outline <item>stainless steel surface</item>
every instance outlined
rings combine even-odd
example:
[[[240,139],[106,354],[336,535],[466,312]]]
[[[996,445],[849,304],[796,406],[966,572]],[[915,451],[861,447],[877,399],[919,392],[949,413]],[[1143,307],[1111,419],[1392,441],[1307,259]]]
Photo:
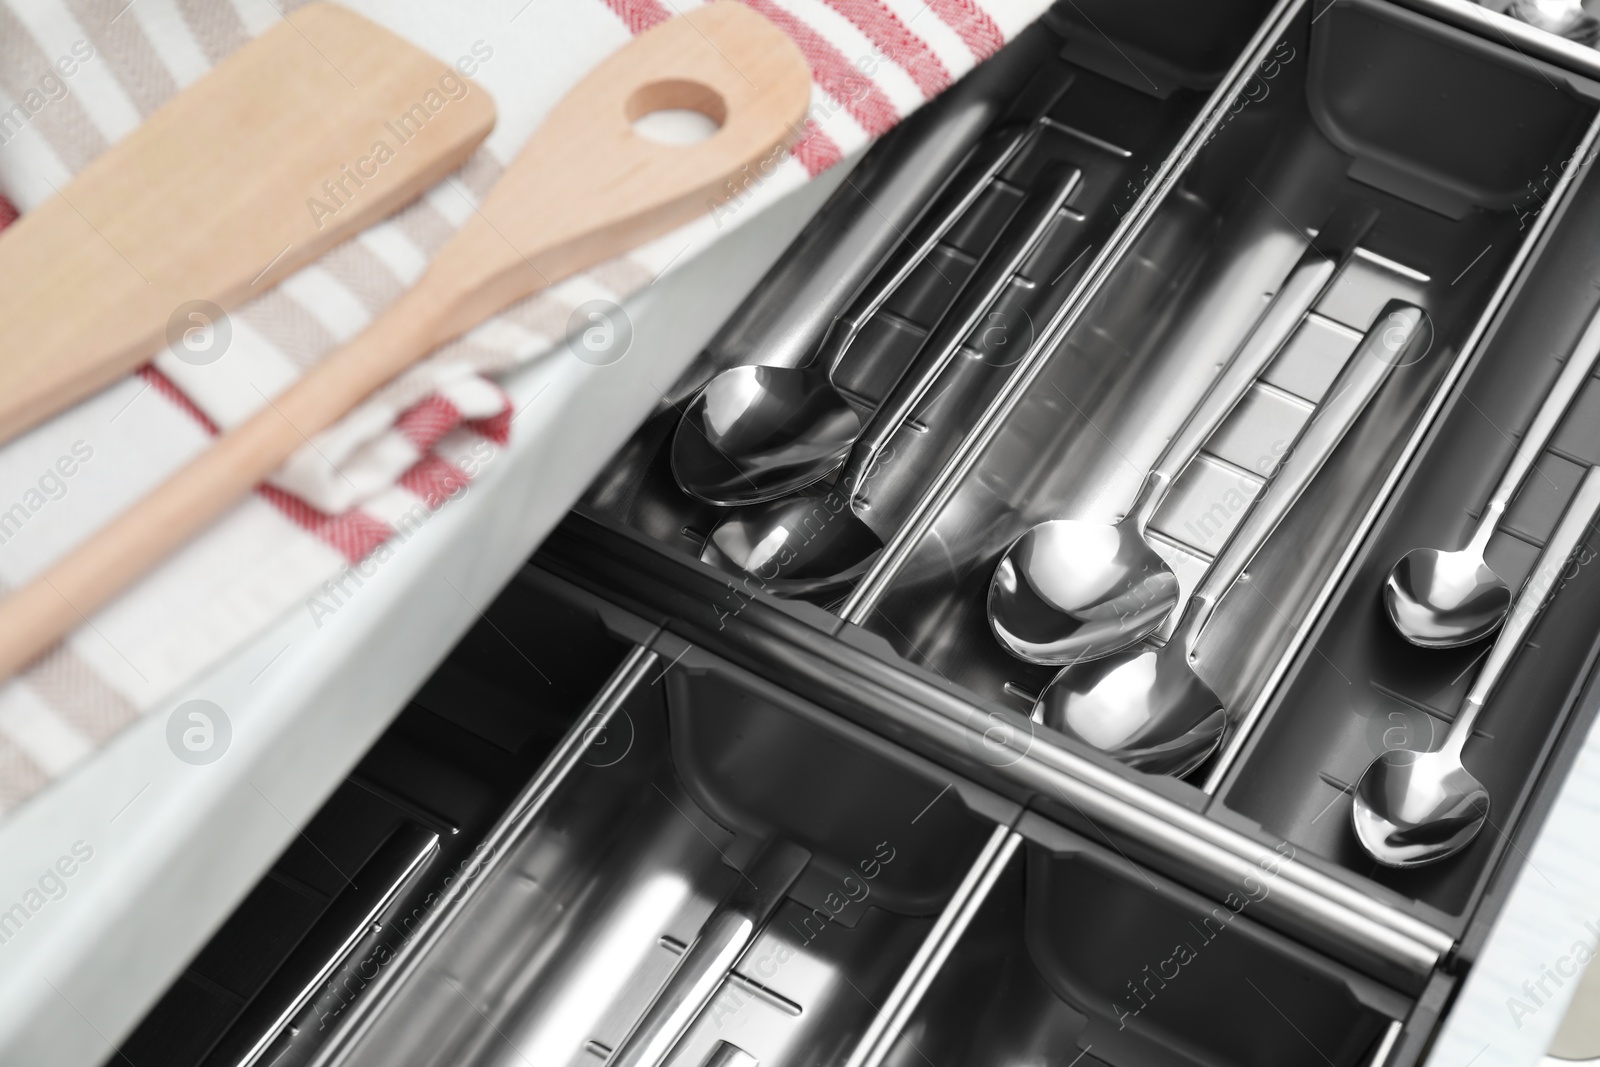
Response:
[[[1509,586],[1485,561],[1484,552],[1516,494],[1600,358],[1600,315],[1595,315],[1527,430],[1518,440],[1509,463],[1464,548],[1453,551],[1421,548],[1410,551],[1396,563],[1384,587],[1384,605],[1395,628],[1411,643],[1428,648],[1458,647],[1484,638],[1498,626],[1510,608],[1512,596]]]
[[[813,359],[839,314],[855,298],[872,273],[902,242],[1015,92],[1017,73],[1000,64],[984,63],[881,138],[850,172],[840,190],[818,211],[817,224],[802,233],[717,333],[685,378],[694,390],[714,374],[729,367],[753,362],[773,367],[797,367]],[[673,403],[686,398],[673,394]]]
[[[1427,752],[1399,749],[1388,751],[1373,761],[1356,785],[1351,816],[1356,835],[1369,855],[1389,867],[1413,867],[1436,862],[1460,851],[1477,835],[1488,816],[1491,796],[1463,764],[1462,753],[1478,718],[1512,660],[1522,648],[1537,618],[1600,511],[1600,468],[1591,467],[1542,552],[1440,747]]]
[[[1059,344],[1085,315],[1093,299],[1103,292],[1116,267],[1144,237],[1151,218],[1173,191],[1185,170],[1220,130],[1274,43],[1305,7],[1308,0],[1278,0],[1211,94],[1203,112],[1151,174],[1105,244],[1094,255],[1065,298],[1040,328],[1003,389],[988,402],[957,450],[926,483],[916,505],[886,545],[886,551],[841,607],[840,615],[848,621],[861,624],[869,618],[919,540],[923,537],[997,434],[1002,423],[1042,373]]]
[[[1236,345],[1301,250],[1295,230],[1342,202],[1315,152],[1291,167],[1289,144],[1308,145],[1323,129],[1303,118],[1297,134],[1286,102],[1273,148],[1282,172],[1243,152],[1236,194],[1218,189],[1233,126],[1214,138],[1194,164],[1207,180],[1183,180],[1157,209],[1105,288],[1091,300],[1030,385],[1016,377],[1016,406],[968,440],[984,450],[930,497],[932,512],[915,543],[890,547],[847,610],[847,616],[889,642],[903,657],[991,700],[1014,706],[1032,704],[1050,677],[979,649],[979,611],[998,554],[1033,521],[1066,513],[1113,518],[1124,511],[1146,470],[1204,388],[1181,374],[1180,354],[1192,357],[1194,342]],[[1249,591],[1228,598],[1198,641],[1191,666],[1236,721],[1251,729],[1344,572],[1374,509],[1381,510],[1441,392],[1471,357],[1478,327],[1492,318],[1538,236],[1507,212],[1468,215],[1425,231],[1416,205],[1383,200],[1384,221],[1346,284],[1313,314],[1321,338],[1296,338],[1308,366],[1323,340],[1345,344],[1365,330],[1384,299],[1401,298],[1425,308],[1442,331],[1436,358],[1400,369],[1250,570]],[[1151,529],[1183,588],[1192,589],[1215,545],[1240,521],[1264,480],[1242,474],[1288,434],[1242,424],[1292,427],[1293,404],[1265,389],[1227,435],[1234,450],[1227,463],[1196,463],[1194,486],[1175,489]],[[1309,95],[1287,64],[1270,100]],[[1313,778],[1283,794],[1290,805],[1326,788]],[[1565,143],[1549,162],[1563,172],[1580,164]],[[1349,5],[1338,5],[1312,31],[1330,33]],[[1241,744],[1223,733],[1223,758],[1231,763]],[[1205,730],[1181,748],[1203,755]],[[1268,383],[1306,400],[1274,372]],[[1258,129],[1271,124],[1269,114],[1252,115]],[[1479,256],[1477,277],[1461,272]],[[1365,195],[1351,182],[1345,197]],[[1227,503],[1234,488],[1243,506]]]
[[[995,869],[984,899],[884,1061],[895,1064],[936,1063],[944,1067],[1070,1063],[1089,1056],[1096,1064],[1227,1064],[1231,1067],[1267,1067],[1302,1062],[1312,1048],[1312,1062],[1358,1067],[1404,1009],[1405,1000],[1336,968],[1302,967],[1285,943],[1257,936],[1247,910],[1216,909],[1158,880],[1143,878],[1112,854],[1070,836],[1046,833]]]
[[[412,952],[411,964],[335,1062],[353,1064],[501,1065],[703,1064],[730,1045],[766,1066],[809,1063],[865,1034],[904,971],[926,943],[994,829],[928,766],[841,732],[839,725],[797,708],[794,699],[684,649],[664,666],[633,675],[610,717],[612,744],[587,746],[560,782],[551,782],[538,816],[522,824],[480,873],[474,902],[455,913],[450,934]],[[820,761],[830,774],[809,772]]]
[[[703,1067],[759,1067],[759,1061],[737,1046],[729,1042],[723,1041],[718,1044],[704,1062]]]
[[[781,840],[769,840],[746,868],[726,898],[717,907],[682,954],[669,977],[634,1028],[606,1062],[611,1067],[655,1067],[666,1062],[675,1047],[724,982],[731,971],[778,908],[812,857],[806,849]]]
[[[886,669],[885,652],[854,636],[831,636],[797,619],[817,612],[793,613],[727,585],[684,561],[661,567],[650,546],[599,533],[595,521],[586,519],[549,548],[551,564],[559,574],[595,574],[616,564],[597,585],[652,614],[676,604],[685,621],[668,625],[706,643],[707,647],[739,658],[750,670],[776,681],[792,677],[801,690],[858,726],[895,741],[953,773],[989,786],[1012,801],[1108,843],[1202,892],[1224,897],[1262,861],[1274,862],[1276,839],[1210,818],[1192,802],[1193,789],[1169,781],[1141,777],[1084,752],[1020,714],[918,673]],[[1403,896],[1313,859],[1281,862],[1271,896],[1255,909],[1266,924],[1400,988],[1412,988],[1427,976],[1455,939],[1432,915],[1412,910]],[[669,659],[677,654],[675,636],[662,650]],[[658,580],[660,595],[647,591]]]
[[[1240,348],[1222,365],[1203,400],[1168,443],[1126,512],[1113,523],[1063,517],[1034,526],[1005,551],[988,590],[988,620],[997,639],[1011,654],[1036,665],[1067,665],[1103,657],[1132,646],[1159,629],[1179,602],[1179,580],[1166,560],[1147,540],[1147,529],[1166,494],[1249,392],[1310,311],[1323,297],[1377,216],[1367,207],[1349,207],[1323,225]]]
[[[1207,773],[1201,789],[1208,795],[1215,795],[1253,735],[1274,696],[1360,550],[1436,422],[1449,397],[1482,344],[1551,224],[1569,201],[1579,176],[1600,142],[1600,115],[1590,123],[1572,156],[1564,164],[1549,195],[1547,207],[1536,216],[1454,360],[1434,390],[1395,460],[1309,603],[1305,617],[1297,624],[1271,674],[1265,679]],[[1435,0],[1415,0],[1425,8]],[[1460,0],[1463,6],[1481,10],[1476,5]],[[1449,5],[1458,0],[1438,0]]]
[[[288,1051],[301,1027],[309,1027],[319,1016],[312,1002],[328,988],[373,935],[394,918],[394,905],[438,852],[439,835],[410,822],[400,826],[354,878],[344,892],[249,1009],[207,1059],[208,1064],[245,1066],[291,1063]]]
[[[1429,975],[1455,943],[1452,936],[1383,898],[1299,860],[1286,860],[1271,848],[1182,805],[1129,782],[1125,778],[1040,737],[1016,743],[1024,753],[1007,772],[1035,786],[1043,804],[1078,814],[1092,825],[1127,837],[1176,861],[1221,895],[1272,862],[1279,870],[1271,896],[1261,903],[1261,915],[1286,917],[1310,944],[1373,972],[1387,974],[1397,987],[1416,982]]]
[[[841,588],[863,575],[882,546],[875,532],[856,515],[857,496],[879,459],[883,443],[907,419],[975,331],[980,331],[1021,268],[1036,252],[1081,180],[1081,170],[1058,164],[1048,169],[1024,200],[991,251],[927,340],[897,385],[850,448],[850,457],[833,485],[743,509],[723,519],[708,537],[701,559],[735,575],[756,577],[767,591],[784,596],[813,595]],[[962,213],[981,190],[976,186],[963,196]],[[685,431],[681,427],[674,443],[675,462]],[[985,167],[985,184],[993,181],[994,169]],[[957,217],[951,216],[941,226],[940,235]]]
[[[1403,1023],[1400,1019],[1392,1023],[1366,1067],[1387,1067],[1391,1054],[1403,1028]]]
[[[485,838],[478,852],[483,859],[469,868],[470,874],[447,888],[418,926],[413,937],[400,949],[396,959],[374,979],[366,994],[351,1007],[348,1019],[335,1032],[314,1061],[314,1067],[327,1067],[344,1062],[407,981],[411,980],[427,956],[456,925],[464,911],[507,857],[507,847],[539,819],[555,792],[598,741],[610,740],[612,721],[621,709],[622,702],[638,683],[659,668],[657,655],[644,647],[635,647],[622,661],[604,687],[597,693],[549,758]]]
[[[752,505],[784,497],[828,476],[844,462],[864,429],[856,408],[836,389],[832,378],[864,326],[901,287],[1025,144],[1027,127],[992,134],[960,171],[966,182],[941,216],[919,230],[917,241],[904,246],[875,284],[832,324],[815,356],[803,366],[743,365],[723,371],[704,386],[686,408],[672,441],[670,463],[678,485],[692,496],[718,506]],[[851,263],[852,273],[865,278],[867,263]],[[785,284],[787,277],[777,279],[774,288]]]
[[[1182,776],[1199,765],[1219,743],[1228,722],[1226,704],[1195,670],[1195,650],[1217,604],[1245,574],[1249,564],[1300,498],[1397,365],[1411,365],[1424,356],[1433,339],[1425,312],[1395,300],[1386,305],[1293,445],[1261,496],[1209,567],[1171,632],[1161,647],[1140,649],[1064,668],[1038,699],[1044,724],[1139,769]]]
[[[893,1051],[929,986],[942,969],[955,945],[961,938],[998,877],[1022,843],[1022,836],[1003,826],[997,826],[986,845],[887,999],[879,1008],[873,1022],[844,1063],[844,1067],[880,1067]]]

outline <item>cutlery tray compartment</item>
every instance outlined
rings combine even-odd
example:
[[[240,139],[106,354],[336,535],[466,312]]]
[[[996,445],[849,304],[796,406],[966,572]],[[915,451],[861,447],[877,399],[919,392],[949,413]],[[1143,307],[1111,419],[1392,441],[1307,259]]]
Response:
[[[1078,182],[1031,254],[918,403],[886,439],[852,510],[881,542],[891,539],[1066,299],[1190,123],[1270,6],[1257,0],[1211,0],[1183,5],[1183,20],[1204,20],[1204,33],[1172,36],[1173,5],[1145,0],[1124,0],[1115,4],[1062,4],[986,64],[1004,67],[1013,93],[989,131],[1032,127],[1026,144],[954,224],[922,264],[905,278],[844,350],[831,381],[863,422],[910,389],[916,370],[894,385],[919,352],[939,339],[941,321],[988,258],[1028,193],[1040,190],[1055,166],[1078,171]],[[583,503],[593,515],[642,531],[675,551],[699,558],[717,524],[740,510],[701,503],[678,486],[671,465],[672,442],[691,400],[713,375],[738,361],[760,366],[794,362],[794,353],[751,350],[751,322],[772,296],[765,281],[699,360],[664,395],[664,403],[591,486]],[[975,163],[968,163],[922,211],[921,223],[902,233],[901,249],[920,244],[929,227],[950,215]],[[864,173],[915,151],[911,138],[941,136],[936,125],[893,134],[862,161]],[[786,256],[800,255],[832,225],[826,206]],[[861,291],[869,294],[891,283],[892,261],[867,280]],[[835,197],[842,203],[857,194],[849,183]],[[819,604],[837,602],[839,591],[817,595]],[[782,260],[769,278],[783,275]]]
[[[637,643],[519,803],[477,848],[465,891],[405,934],[353,1008],[333,1017],[330,1039],[316,1064],[594,1067],[622,1061],[684,1067],[733,1064],[903,1066],[927,1056],[942,1067],[1008,1062],[1075,1062],[1097,1067],[1323,1062],[1358,1066],[1409,1017],[1427,1025],[1415,997],[1363,976],[1257,923],[1252,913],[1276,888],[1271,862],[1210,901],[957,775],[537,569],[537,558],[512,591],[528,605],[593,618],[616,639]],[[671,1047],[638,1061],[623,1059],[629,1035],[722,901],[758,872],[762,845],[779,839],[807,850],[805,866],[727,969],[707,971],[714,986]]]
[[[927,514],[846,616],[893,644],[904,656],[985,697],[1025,710],[1058,669],[1018,661],[996,642],[987,614],[987,590],[1004,551],[1035,523],[1063,517],[1111,523],[1127,510],[1145,475],[1300,257],[1311,233],[1340,208],[1363,204],[1378,213],[1359,250],[1256,385],[1173,487],[1151,524],[1151,542],[1188,590],[1264,485],[1341,366],[1391,298],[1420,305],[1432,323],[1433,343],[1421,358],[1397,368],[1217,611],[1199,640],[1196,669],[1238,720],[1267,693],[1279,664],[1405,452],[1441,382],[1451,373],[1518,254],[1537,201],[1528,193],[1561,173],[1596,109],[1523,56],[1378,0],[1339,0],[1300,12],[1206,144],[1188,162],[1132,246],[991,424],[974,437],[968,460],[927,504]]]
[[[1375,1044],[1413,1031],[1412,1050],[1425,1042],[1452,978],[1441,974],[1398,991],[1284,935],[1264,920],[1279,885],[1270,862],[1209,899],[990,790],[978,772],[996,753],[972,741],[973,778],[900,745],[893,729],[851,720],[799,696],[816,677],[798,661],[755,675],[620,606],[570,584],[572,537],[534,559],[417,699],[461,719],[499,697],[496,679],[515,680],[538,707],[537,669],[561,688],[566,735],[491,829],[481,817],[448,834],[398,907],[356,945],[273,1045],[272,1064],[599,1067],[613,1059],[722,900],[755,875],[764,844],[787,841],[810,856],[667,1058],[643,1061],[685,1067],[731,1064],[905,1066],[928,1053],[940,1067],[997,1062],[1081,1062],[1088,1067],[1323,1062],[1293,1037],[1297,1027],[1335,1064],[1368,1064]],[[478,798],[471,784],[412,759],[387,789],[447,810],[453,798]],[[350,833],[348,806],[330,804],[308,829],[317,848]],[[1170,961],[1190,929],[1203,943],[1175,982]],[[197,1016],[153,1013],[159,1030],[193,1033]],[[750,639],[751,619],[738,612],[719,616],[729,636]],[[569,691],[580,675],[598,690],[580,714]],[[784,604],[777,613],[797,625],[827,616]],[[1116,1012],[1132,1004],[1131,981],[1148,1003],[1129,1021]],[[601,557],[625,559],[607,531],[598,547]],[[369,874],[358,859],[340,870],[357,885]],[[1245,996],[1252,981],[1272,1000],[1272,1009]],[[474,723],[498,736],[504,716]],[[132,1062],[206,1063],[160,1055]],[[686,612],[691,627],[718,620]],[[620,660],[602,684],[595,669]],[[230,926],[260,918],[243,909]]]
[[[1273,890],[1270,869],[1246,880],[1224,903],[1197,897],[1102,848],[1052,826],[1037,822],[1023,828],[1032,839],[1007,859],[986,898],[949,954],[885,1063],[905,1067],[924,1056],[941,1067],[984,1067],[996,1063],[1078,1063],[1087,1067],[1175,1067],[1206,1064],[1251,1067],[1324,1062],[1341,1067],[1372,1064],[1375,1051],[1412,1007],[1409,998],[1322,958],[1254,923],[1249,910]]]
[[[338,1063],[601,1065],[613,1056],[721,900],[758,872],[754,859],[764,842],[780,840],[809,851],[809,860],[704,1008],[668,1062],[699,1067],[724,1040],[769,1064],[826,1062],[862,1034],[1000,819],[1014,818],[1017,808],[740,670],[667,636],[632,658],[605,720],[591,722],[573,756],[520,829],[497,844],[475,891],[392,986]],[[641,640],[652,628],[606,608],[608,618]]]
[[[1412,870],[1377,868],[1360,848],[1350,828],[1350,788],[1372,758],[1389,749],[1437,749],[1492,641],[1492,636],[1453,650],[1410,646],[1390,625],[1381,592],[1395,561],[1414,548],[1456,549],[1464,546],[1523,434],[1600,304],[1600,255],[1592,236],[1600,230],[1600,184],[1587,167],[1537,259],[1466,372],[1309,636],[1213,801],[1212,813],[1223,822],[1257,827],[1426,904],[1441,925],[1457,929],[1485,887],[1546,766],[1564,738],[1580,741],[1589,719],[1568,724],[1590,679],[1600,640],[1600,581],[1593,563],[1600,541],[1592,532],[1569,565],[1559,588],[1479,720],[1464,753],[1465,764],[1491,794],[1490,823],[1464,853],[1443,862]],[[1486,548],[1487,563],[1516,591],[1589,466],[1600,462],[1600,382],[1591,376],[1575,398]],[[1593,694],[1580,704],[1592,713]]]

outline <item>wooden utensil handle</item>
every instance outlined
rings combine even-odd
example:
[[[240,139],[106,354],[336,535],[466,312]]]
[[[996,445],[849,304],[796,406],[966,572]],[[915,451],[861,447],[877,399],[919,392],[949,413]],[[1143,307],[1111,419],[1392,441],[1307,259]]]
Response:
[[[494,108],[487,92],[432,56],[338,4],[311,2],[229,56],[82,170],[51,199],[24,214],[0,239],[0,442],[12,438],[132,372],[168,341],[175,308],[201,301],[226,311],[267,292],[274,284],[425,192],[461,165],[494,125]],[[430,94],[443,105],[418,117],[410,109]]]
[[[0,679],[9,676],[56,642],[184,542],[211,524],[311,438],[433,348],[508,305],[550,284],[682,225],[739,189],[735,182],[771,160],[802,130],[811,90],[811,72],[801,52],[787,36],[745,5],[725,0],[703,6],[649,29],[589,73],[548,116],[469,221],[447,243],[418,284],[365,330],[247,422],[228,432],[188,466],[0,605]],[[632,131],[632,120],[661,107],[697,107],[719,123],[719,131],[697,144],[671,147],[648,141]]]
[[[0,604],[0,678],[12,675],[159,563],[176,547],[210,526],[314,436],[331,425],[382,382],[432,349],[432,336],[445,305],[428,289],[419,286],[353,340],[316,367],[250,419],[226,433],[180,471]]]

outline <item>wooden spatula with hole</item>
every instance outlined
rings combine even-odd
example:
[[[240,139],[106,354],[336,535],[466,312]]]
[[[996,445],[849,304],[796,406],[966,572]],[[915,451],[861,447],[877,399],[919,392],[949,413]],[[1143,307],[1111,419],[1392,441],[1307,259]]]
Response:
[[[0,238],[0,442],[9,439],[125,375],[166,345],[170,323],[178,344],[205,338],[213,313],[198,301],[227,309],[268,291],[277,281],[416,197],[459,166],[495,124],[491,97],[455,70],[377,25],[330,3],[302,7],[181,92]]]
[[[441,344],[523,297],[690,221],[724,196],[744,167],[754,166],[801,131],[808,105],[812,75],[797,47],[768,21],[735,0],[719,0],[662,23],[634,39],[584,78],[548,116],[478,209],[440,252],[419,282],[355,339],[328,357],[256,416],[228,433],[160,488],[0,604],[0,677],[9,676],[80,623],[164,556],[211,523],[301,446],[378,387]],[[667,108],[698,109],[720,125],[710,137],[692,145],[666,145],[643,139],[631,128],[634,118]]]

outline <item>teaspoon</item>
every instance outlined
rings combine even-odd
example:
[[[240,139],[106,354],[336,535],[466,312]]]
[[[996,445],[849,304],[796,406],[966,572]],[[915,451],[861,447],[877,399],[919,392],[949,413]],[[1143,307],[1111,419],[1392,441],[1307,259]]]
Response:
[[[1597,313],[1588,326],[1527,430],[1517,442],[1511,459],[1465,548],[1452,551],[1424,548],[1413,549],[1397,561],[1384,586],[1383,599],[1389,617],[1398,632],[1413,644],[1431,648],[1457,647],[1477,641],[1492,632],[1505,616],[1511,601],[1511,589],[1485,562],[1484,550],[1521,485],[1594,368],[1600,353],[1600,317]]]
[[[861,330],[938,245],[952,227],[1014,157],[1027,139],[1028,127],[1010,127],[989,137],[960,171],[967,181],[950,194],[949,208],[881,272],[886,279],[863,295],[833,324],[816,356],[805,367],[737,366],[714,376],[689,403],[674,435],[669,457],[678,486],[691,496],[717,506],[737,506],[777,500],[824,479],[844,462],[864,429],[858,413],[833,384],[833,376]]]
[[[1387,751],[1368,766],[1353,791],[1352,822],[1360,843],[1379,863],[1399,869],[1438,861],[1463,849],[1474,839],[1488,815],[1491,800],[1485,786],[1463,766],[1462,751],[1484,706],[1514,657],[1600,509],[1600,466],[1591,467],[1547,543],[1486,659],[1483,668],[1438,750],[1422,753],[1401,749]]]
[[[1194,669],[1197,642],[1218,603],[1238,579],[1245,582],[1246,567],[1294,505],[1395,367],[1419,361],[1431,343],[1431,323],[1420,307],[1391,300],[1350,357],[1258,501],[1212,563],[1182,611],[1170,637],[1158,647],[1140,646],[1099,660],[1066,666],[1045,689],[1036,709],[1046,725],[1144,771],[1182,776],[1201,764],[1221,740],[1228,720],[1224,703]]]
[[[1337,211],[1323,226],[1240,347],[1212,383],[1201,402],[1166,447],[1127,513],[1114,524],[1068,518],[1039,523],[1020,537],[1003,555],[988,589],[988,619],[997,639],[1010,653],[1028,662],[1054,666],[1082,662],[1129,648],[1155,631],[1171,614],[1179,596],[1176,574],[1146,539],[1146,529],[1170,487],[1247,394],[1308,313],[1320,301],[1375,220],[1376,212],[1362,206]]]
[[[756,577],[768,591],[781,596],[815,595],[842,588],[863,575],[882,548],[882,540],[856,513],[851,502],[883,458],[882,449],[899,426],[910,417],[1044,239],[1082,177],[1078,168],[1059,163],[1046,169],[1004,230],[990,253],[912,362],[919,368],[904,376],[913,382],[908,389],[889,396],[852,450],[850,459],[833,484],[817,486],[783,499],[742,509],[717,524],[702,550],[701,559],[731,573]]]

